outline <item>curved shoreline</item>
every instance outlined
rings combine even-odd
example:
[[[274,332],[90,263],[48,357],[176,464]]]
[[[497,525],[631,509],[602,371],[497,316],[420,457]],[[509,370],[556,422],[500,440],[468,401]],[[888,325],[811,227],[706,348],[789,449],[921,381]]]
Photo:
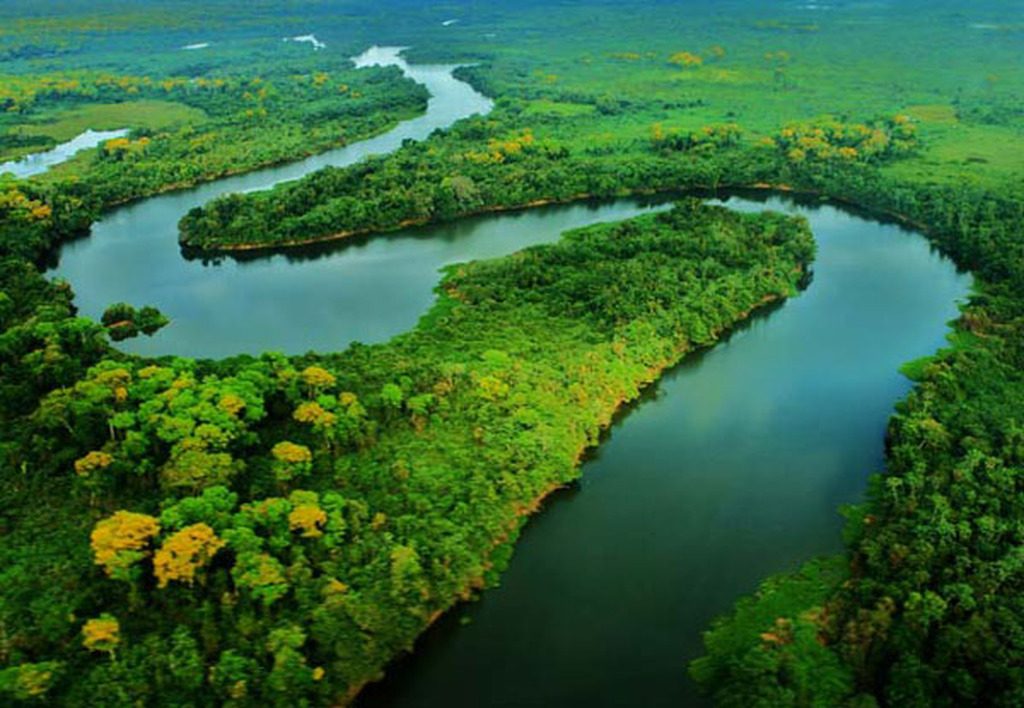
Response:
[[[402,698],[409,699],[408,705],[423,705],[423,700],[437,700],[443,696],[453,697],[460,695],[454,688],[449,695],[440,686],[445,683],[451,684],[456,668],[471,660],[466,654],[483,649],[480,636],[494,636],[507,638],[510,608],[521,608],[526,613],[527,602],[526,595],[533,597],[530,590],[523,587],[523,574],[530,576],[527,580],[534,585],[540,581],[536,578],[536,568],[541,562],[536,561],[537,543],[550,552],[552,544],[569,555],[575,550],[583,550],[565,544],[565,534],[558,540],[552,542],[549,537],[553,532],[550,526],[545,526],[545,532],[537,531],[540,535],[532,538],[526,550],[520,549],[521,540],[517,542],[516,558],[525,553],[525,558],[516,562],[520,564],[513,575],[518,574],[518,578],[506,581],[507,573],[503,573],[502,589],[498,593],[500,599],[465,605],[463,610],[458,609],[461,603],[455,598],[445,611],[449,615],[454,612],[461,616],[464,611],[470,626],[464,629],[455,619],[440,623],[440,627],[434,630],[437,636],[431,637],[422,634],[416,641],[416,648],[395,658],[386,670],[387,674],[384,678],[360,687],[352,696],[364,691],[371,693],[365,703],[356,703],[365,706],[406,705]],[[767,302],[747,313],[725,332],[717,332],[715,344],[690,351],[682,351],[647,374],[648,382],[640,387],[637,397],[609,402],[612,411],[601,422],[601,428],[604,434],[610,430],[618,415],[631,410],[631,403],[647,393],[678,366],[685,366],[686,361],[712,350],[720,352],[728,347],[718,348],[731,330],[743,329],[760,308],[771,309],[773,302]],[[544,514],[535,513],[545,502],[566,484],[557,484],[543,490],[530,505],[523,505],[519,519],[531,519],[530,524],[542,523],[538,518],[547,518],[549,513],[546,509]],[[575,517],[572,510],[581,505],[602,505],[593,499],[594,490],[586,503],[581,499],[575,504],[569,504],[561,508],[553,507],[556,517],[561,519],[561,529],[566,527],[566,515],[580,522],[579,511]],[[796,190],[783,185],[784,189],[762,184],[755,191],[763,193],[770,192],[775,194],[796,195],[803,194],[816,200],[821,195],[815,192]],[[594,449],[604,449],[606,443],[603,436],[598,444],[585,446],[576,455],[576,475],[588,480],[587,472],[578,465]],[[518,662],[520,654],[514,648],[506,652],[501,650],[496,651],[495,661],[500,663],[502,656],[507,656],[509,661]],[[536,605],[547,610],[560,605],[555,601],[549,603],[543,596],[545,591],[538,588]],[[500,685],[505,682],[499,677],[505,675],[497,668],[492,675],[484,671],[484,677],[476,682],[492,680]],[[903,225],[906,221],[891,219],[866,219],[888,226],[890,230]],[[633,478],[632,470],[622,468],[620,459],[618,467],[604,470],[606,475],[612,471],[622,472],[621,478]],[[855,469],[847,479],[858,480],[857,474],[871,468],[870,464],[854,464]],[[544,644],[544,648],[553,649],[561,639],[564,643],[565,637],[555,633],[555,640]],[[587,526],[586,511],[583,520],[585,532],[576,534],[581,537],[594,530]],[[923,235],[916,233],[912,236],[920,242],[931,244]],[[804,297],[793,300],[793,306],[801,310]],[[883,423],[893,412],[887,406]],[[837,504],[827,505],[827,513],[831,514]],[[569,592],[578,595],[580,588],[570,587]],[[521,570],[522,565],[531,566],[534,572]],[[509,591],[509,585],[514,585],[518,580],[520,587]],[[899,400],[906,393],[897,391],[895,400]],[[940,325],[939,337],[948,331]],[[437,624],[439,618],[433,615],[430,622]],[[494,610],[495,604],[504,606],[504,610]],[[473,589],[472,583],[468,583],[463,591]],[[497,538],[495,548],[502,543],[502,538]],[[503,596],[509,592],[513,595],[514,600]],[[565,661],[561,657],[555,656],[552,661]],[[523,669],[532,668],[523,660]],[[850,502],[850,498],[840,499],[841,503]],[[484,699],[480,705],[492,705]],[[881,445],[881,435],[874,439]],[[598,479],[594,485],[607,483]],[[570,559],[565,559],[568,564],[575,566]],[[926,347],[931,353],[933,344]],[[863,484],[854,484],[859,490]],[[550,562],[550,553],[544,558]],[[766,326],[764,330],[771,330],[772,326]],[[495,612],[501,618],[496,621]],[[559,582],[554,577],[551,582]],[[495,639],[500,644],[503,639]],[[831,200],[840,203],[844,200]]]
[[[364,160],[370,155],[391,154],[406,140],[423,140],[436,130],[475,114],[487,114],[493,107],[493,101],[477,91],[467,82],[457,78],[454,73],[464,65],[410,64],[402,56],[407,47],[384,47],[373,45],[361,54],[351,58],[355,68],[397,66],[406,78],[426,88],[429,94],[424,111],[401,114],[396,119],[365,135],[317,150],[309,150],[288,158],[268,161],[242,169],[227,169],[217,174],[172,183],[145,194],[118,200],[102,205],[99,215],[83,238],[102,236],[105,222],[117,217],[122,208],[140,208],[149,201],[163,197],[180,199],[186,206],[174,219],[173,228],[178,234],[177,222],[191,208],[204,205],[216,198],[230,194],[263,191],[280,184],[297,180],[327,167],[343,168]],[[460,94],[438,104],[439,92],[450,82]],[[62,243],[57,245],[52,257],[59,262],[62,256]],[[454,112],[447,110],[453,104],[460,108]]]
[[[403,123],[423,116],[426,112],[411,112],[406,116],[401,116],[376,130],[363,135],[354,141],[344,140],[327,146],[320,150],[306,150],[289,157],[258,163],[244,169],[238,168],[230,168],[215,174],[186,181],[171,183],[151,192],[112,201],[103,208],[100,218],[121,207],[138,204],[152,198],[184,191],[216,183],[221,180],[244,176],[255,172],[292,165],[334,151],[344,149],[353,145],[385,135]]]
[[[603,437],[610,430],[618,417],[630,410],[630,406],[638,402],[664,375],[690,358],[712,350],[731,334],[744,326],[759,313],[766,312],[789,299],[787,295],[773,294],[766,296],[754,306],[738,314],[731,324],[712,332],[714,340],[706,345],[680,347],[670,356],[647,370],[634,395],[617,397],[602,410],[597,424]],[[557,492],[566,488],[582,476],[582,465],[586,458],[600,447],[603,440],[600,436],[596,443],[585,443],[576,450],[573,461],[574,477],[569,481],[552,482],[527,503],[518,504],[506,533],[491,540],[491,554],[509,540],[510,535],[543,510],[544,502]],[[481,575],[468,580],[444,607],[437,609],[429,615],[417,637],[416,642],[442,618],[462,603],[472,601],[472,592],[487,590],[486,579]],[[342,705],[350,705],[370,685],[387,680],[390,666],[412,654],[415,647],[411,647],[402,654],[394,656],[379,676],[349,688],[340,699]],[[493,567],[488,556],[481,561],[485,571]]]

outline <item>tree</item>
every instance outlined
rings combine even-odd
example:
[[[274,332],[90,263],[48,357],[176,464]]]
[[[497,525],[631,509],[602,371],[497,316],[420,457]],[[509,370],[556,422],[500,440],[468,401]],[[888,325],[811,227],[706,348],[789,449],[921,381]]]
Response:
[[[313,672],[308,666],[305,658],[300,650],[306,640],[306,633],[298,625],[288,625],[271,631],[267,643],[267,649],[273,658],[273,667],[267,679],[270,687],[280,694],[289,696],[292,701],[311,687],[313,680]]]
[[[157,519],[147,515],[124,511],[119,511],[96,524],[91,536],[91,544],[96,564],[103,566],[107,575],[118,580],[132,580],[134,576],[133,567],[141,560],[151,555],[150,540],[160,532],[160,525]]]
[[[90,651],[103,652],[112,657],[120,641],[120,625],[117,619],[110,614],[104,613],[100,617],[88,620],[82,628],[83,646]]]
[[[74,466],[75,472],[81,477],[88,477],[96,471],[107,468],[113,461],[112,456],[107,453],[100,451],[92,451],[75,461]]]
[[[390,557],[391,595],[396,598],[401,598],[418,606],[429,596],[429,589],[424,576],[419,556],[413,547],[405,545],[394,545],[391,551]]]
[[[685,68],[699,67],[703,64],[703,60],[700,56],[687,51],[681,51],[674,54],[669,57],[669,63]]]
[[[187,448],[175,450],[170,460],[161,468],[161,482],[168,489],[182,489],[195,493],[208,487],[226,485],[242,466],[240,462],[234,460],[230,454],[222,452],[212,453],[202,449]]]
[[[209,563],[212,558],[225,544],[206,523],[198,523],[186,527],[166,539],[160,549],[155,553],[153,561],[155,574],[159,587],[164,588],[172,581],[178,581],[191,585],[195,580],[197,571]]]
[[[397,384],[391,383],[387,383],[381,389],[380,393],[381,401],[387,409],[398,410],[401,406],[404,399],[404,395],[401,388]]]
[[[298,505],[289,513],[289,520],[290,528],[294,531],[298,531],[303,538],[320,538],[323,534],[323,529],[327,521],[327,513],[314,502]]]
[[[246,590],[255,599],[261,602],[265,606],[269,606],[287,594],[289,586],[284,567],[277,559],[265,552],[247,552],[239,555],[231,573],[237,586]]]
[[[57,679],[63,663],[55,661],[45,661],[37,663],[25,663],[0,670],[0,695],[6,695],[18,701],[40,700],[50,689]]]
[[[169,323],[169,319],[155,307],[145,306],[138,310],[131,305],[124,303],[116,303],[106,308],[101,318],[101,322],[107,329],[112,339],[116,341],[120,341],[137,336],[140,331],[148,336],[152,335]]]
[[[312,454],[308,447],[287,441],[276,443],[272,450],[274,476],[280,482],[289,482],[296,478],[308,476],[312,468]]]
[[[336,378],[326,370],[317,366],[310,366],[302,371],[301,377],[308,389],[308,394],[311,399],[316,397],[323,389],[333,386],[336,382]]]
[[[260,674],[259,664],[253,659],[234,650],[228,650],[221,653],[210,673],[210,683],[214,686],[222,700],[244,701],[255,687],[255,683]]]

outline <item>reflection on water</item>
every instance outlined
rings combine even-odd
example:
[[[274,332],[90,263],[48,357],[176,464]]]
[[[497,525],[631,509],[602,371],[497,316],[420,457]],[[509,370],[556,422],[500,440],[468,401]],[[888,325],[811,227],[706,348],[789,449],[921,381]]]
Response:
[[[506,254],[532,244],[555,241],[563,230],[631,216],[648,209],[636,200],[624,200],[611,204],[583,204],[469,219],[455,223],[240,259],[220,257],[205,264],[183,260],[177,247],[133,229],[116,215],[101,225],[120,232],[116,238],[92,238],[65,245],[58,272],[73,284],[78,305],[93,316],[111,302],[124,301],[157,305],[173,322],[153,338],[130,340],[124,348],[141,353],[217,356],[273,350],[294,353],[341,350],[353,341],[380,342],[411,328],[432,304],[443,265]]]

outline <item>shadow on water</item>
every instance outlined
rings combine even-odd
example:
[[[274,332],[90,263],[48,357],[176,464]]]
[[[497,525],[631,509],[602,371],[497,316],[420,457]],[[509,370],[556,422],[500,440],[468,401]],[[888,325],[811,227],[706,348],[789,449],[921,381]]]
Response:
[[[276,256],[282,257],[290,263],[312,262],[362,248],[371,242],[389,242],[411,240],[437,240],[450,243],[467,238],[481,226],[497,218],[513,221],[526,215],[542,212],[546,209],[561,209],[575,207],[596,211],[623,201],[622,197],[579,199],[567,203],[520,209],[512,209],[461,217],[389,231],[365,233],[298,246],[286,247],[272,247],[248,250],[209,251],[183,245],[179,248],[184,260],[201,262],[204,266],[219,266],[230,260],[241,264],[258,263]],[[627,198],[641,211],[669,206],[672,201],[688,197],[726,201],[733,197],[765,205],[771,198],[781,198],[790,204],[808,207],[828,204],[879,223],[899,223],[894,220],[831,201],[812,194],[747,188],[722,188],[661,191]]]
[[[656,402],[666,396],[665,383],[684,372],[697,370],[705,359],[720,347],[726,346],[733,340],[752,328],[756,327],[786,306],[787,300],[769,303],[752,312],[749,316],[721,335],[717,342],[690,353],[677,363],[665,370],[660,378],[643,389],[638,397],[622,405],[614,415],[610,425],[599,434],[598,443],[586,451],[581,459],[582,466],[600,459],[605,443],[611,439],[618,429],[624,426],[635,412],[646,405]],[[801,289],[805,290],[813,280],[813,272],[810,272]],[[548,498],[553,500],[555,495]]]
[[[497,218],[512,220],[548,209],[578,207],[595,211],[629,200],[641,211],[668,207],[673,201],[691,197],[727,203],[736,199],[765,206],[774,200],[794,207],[813,208],[829,206],[868,222],[907,228],[907,224],[896,217],[811,192],[783,191],[767,188],[737,187],[723,187],[718,189],[706,188],[661,191],[629,197],[601,197],[520,209],[511,209],[460,217],[389,231],[366,233],[299,246],[235,251],[211,252],[185,246],[181,247],[182,257],[188,260],[197,260],[206,265],[218,266],[229,260],[242,264],[259,262],[275,256],[281,256],[291,263],[311,262],[345,253],[349,250],[362,248],[372,241],[436,240],[452,243],[468,237],[481,226]]]
[[[347,251],[358,250],[372,243],[391,243],[409,241],[429,241],[452,244],[471,238],[475,232],[499,219],[511,225],[549,210],[577,209],[594,214],[628,201],[640,212],[668,207],[671,201],[688,195],[701,196],[695,192],[666,192],[658,194],[624,198],[620,197],[586,199],[522,209],[510,209],[461,217],[389,231],[360,234],[298,246],[212,252],[186,246],[181,247],[182,257],[187,260],[198,261],[204,265],[219,266],[230,260],[242,265],[261,262],[276,256],[295,264],[313,262],[323,259],[344,255]]]

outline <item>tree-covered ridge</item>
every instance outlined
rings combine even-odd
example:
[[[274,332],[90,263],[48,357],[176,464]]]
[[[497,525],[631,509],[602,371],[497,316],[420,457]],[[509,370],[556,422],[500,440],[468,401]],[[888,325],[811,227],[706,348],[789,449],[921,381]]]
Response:
[[[914,125],[904,115],[882,119],[869,126],[830,121],[815,125],[784,127],[777,136],[751,147],[740,142],[741,128],[732,124],[708,126],[685,135],[654,123],[649,137],[606,147],[534,134],[521,103],[505,100],[490,116],[470,118],[418,145],[406,145],[399,152],[345,168],[326,168],[301,179],[260,193],[226,195],[188,213],[180,223],[181,244],[194,249],[224,250],[288,246],[396,228],[409,224],[449,220],[478,212],[527,207],[538,203],[696,187],[744,186],[774,179],[779,173],[778,163],[811,163],[833,169],[862,164],[878,164],[912,152],[916,145]]]
[[[578,475],[577,461],[618,407],[689,351],[706,345],[758,307],[793,294],[806,276],[815,246],[804,220],[771,214],[743,215],[687,200],[671,211],[571,233],[562,242],[491,261],[454,266],[441,283],[438,303],[417,329],[388,343],[319,358],[266,356],[207,363],[178,359],[155,362],[109,355],[71,383],[48,393],[6,444],[9,460],[32,461],[32,477],[20,483],[7,479],[3,583],[7,662],[0,686],[11,696],[41,695],[65,703],[328,703],[346,698],[412,642],[437,612],[497,577],[524,518],[544,495]],[[67,495],[65,512],[92,523],[91,534],[69,529],[46,540],[37,536],[40,507],[23,503],[43,482]]]

